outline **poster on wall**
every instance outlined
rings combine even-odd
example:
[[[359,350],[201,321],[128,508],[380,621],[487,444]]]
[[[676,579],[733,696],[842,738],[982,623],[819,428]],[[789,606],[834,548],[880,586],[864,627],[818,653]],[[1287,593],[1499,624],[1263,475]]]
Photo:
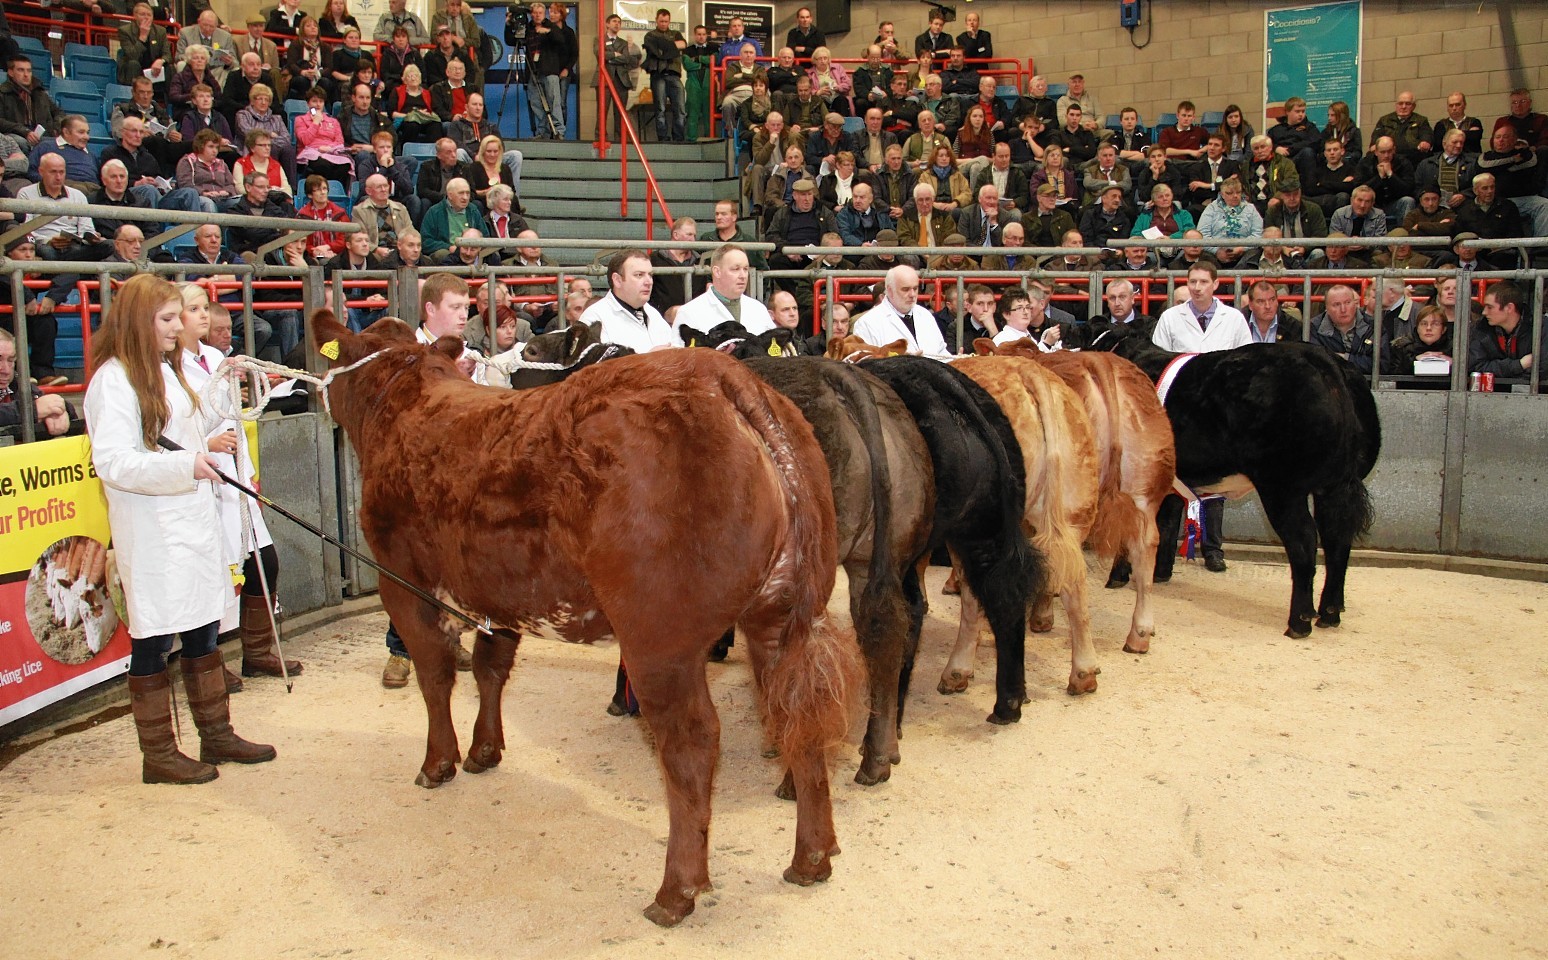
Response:
[[[78,691],[127,671],[130,639],[121,618],[122,598],[110,551],[106,501],[90,460],[88,439],[77,437],[0,448],[0,725],[25,716]]]
[[[746,35],[758,42],[765,56],[774,56],[778,51],[773,45],[774,6],[770,4],[719,2],[707,0],[703,5],[705,23],[713,36],[723,39],[729,34],[728,26],[732,18],[740,18],[743,22]]]
[[[629,39],[643,48],[643,40],[647,32],[655,28],[655,15],[658,10],[665,9],[671,14],[671,28],[677,30],[691,43],[691,29],[688,0],[614,0],[614,11],[622,20],[620,35]],[[649,90],[650,79],[641,69],[635,88],[629,92],[627,106],[632,109],[638,102],[642,90]]]
[[[1276,9],[1266,11],[1265,116],[1267,125],[1271,125],[1284,115],[1283,103],[1292,95],[1306,99],[1308,118],[1320,128],[1327,123],[1327,106],[1334,101],[1345,101],[1350,107],[1352,121],[1359,123],[1359,88],[1361,49],[1362,0],[1344,0],[1332,3]]]

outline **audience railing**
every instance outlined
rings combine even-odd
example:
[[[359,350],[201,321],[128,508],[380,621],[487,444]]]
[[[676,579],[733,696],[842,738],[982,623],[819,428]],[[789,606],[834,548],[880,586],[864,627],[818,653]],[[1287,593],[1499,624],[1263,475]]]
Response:
[[[660,208],[662,220],[670,233],[673,220],[653,170],[629,115],[626,100],[616,88],[606,69],[595,71],[598,82],[598,138],[595,144],[599,154],[604,154],[608,147],[606,123],[606,106],[610,102],[616,110],[622,135],[620,145],[620,217],[628,218],[629,190],[628,147],[632,144],[638,157],[645,182],[645,227],[646,239],[652,239],[654,223],[652,201]],[[605,0],[598,0],[598,23],[604,23],[607,14]],[[599,31],[598,50],[602,57],[601,62],[605,63],[605,31]]]

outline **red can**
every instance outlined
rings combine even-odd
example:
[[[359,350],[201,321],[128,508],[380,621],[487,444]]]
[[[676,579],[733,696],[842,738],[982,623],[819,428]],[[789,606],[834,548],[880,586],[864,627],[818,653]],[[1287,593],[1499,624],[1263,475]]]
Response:
[[[1491,372],[1482,372],[1479,374],[1480,382],[1478,388],[1480,392],[1494,392],[1494,385],[1495,375]]]

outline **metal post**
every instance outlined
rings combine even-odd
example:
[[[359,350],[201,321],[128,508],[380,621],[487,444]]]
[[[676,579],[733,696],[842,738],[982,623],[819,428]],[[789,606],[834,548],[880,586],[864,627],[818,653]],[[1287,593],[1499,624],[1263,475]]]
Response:
[[[16,364],[13,381],[15,385],[22,443],[33,442],[36,438],[36,413],[31,390],[29,343],[25,309],[26,293],[23,271],[18,267],[11,272],[11,282],[13,308],[14,344],[16,352]]]
[[[963,349],[963,342],[965,338],[965,317],[966,305],[965,292],[966,282],[964,277],[958,273],[956,280],[956,325],[957,353],[961,353]]]
[[[1533,336],[1533,346],[1532,355],[1535,363],[1528,380],[1528,393],[1534,396],[1538,394],[1541,377],[1540,369],[1535,365],[1543,360],[1544,332],[1543,328],[1544,308],[1544,277],[1540,272],[1535,278],[1532,302]]]

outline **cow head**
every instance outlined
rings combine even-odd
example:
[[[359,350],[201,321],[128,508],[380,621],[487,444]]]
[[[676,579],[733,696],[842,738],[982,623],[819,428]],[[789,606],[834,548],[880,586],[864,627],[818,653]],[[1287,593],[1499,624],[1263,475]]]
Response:
[[[718,349],[732,341],[744,341],[750,336],[747,330],[738,321],[725,321],[715,326],[707,334],[683,325],[678,328],[679,337],[685,347],[706,347]]]
[[[454,363],[462,345],[458,338],[444,338],[433,348],[419,346],[411,328],[398,318],[383,317],[358,335],[339,322],[331,311],[324,309],[312,314],[311,326],[314,342],[333,370],[341,370],[374,354],[395,347],[401,348],[343,374],[325,387],[331,416],[347,429],[357,426],[365,413],[379,406],[389,385],[397,392],[408,385],[405,381],[392,385],[391,380],[411,366],[422,376],[431,369],[450,377],[463,377]]]
[[[731,354],[735,359],[744,359],[767,356],[776,357],[794,357],[800,354],[795,332],[785,328],[777,328],[758,335],[747,337],[735,346]]]
[[[355,333],[338,321],[333,311],[321,308],[312,315],[310,322],[314,343],[319,351],[328,361],[330,367],[346,366],[377,350],[403,342],[414,342],[414,331],[401,320],[389,316],[378,320],[361,333]]]
[[[827,357],[848,362],[904,355],[908,353],[908,341],[902,338],[884,346],[878,346],[870,344],[858,336],[852,336],[829,341],[826,352]]]
[[[517,368],[510,373],[511,389],[527,389],[559,382],[578,371],[603,360],[633,354],[629,348],[608,344],[605,349],[594,349],[602,346],[600,321],[589,324],[573,323],[566,328],[536,336],[522,348],[521,359],[528,363],[562,364],[565,368],[552,370],[525,368]]]
[[[1037,359],[1044,355],[1035,341],[1030,338],[1022,338],[1002,344],[995,344],[991,339],[979,338],[973,342],[974,354],[980,356],[1010,356]]]
[[[1061,327],[1061,338],[1066,349],[1094,350],[1112,352],[1116,350],[1121,343],[1132,338],[1143,338],[1139,331],[1129,324],[1116,324],[1099,321],[1093,321],[1083,324],[1067,324]]]

